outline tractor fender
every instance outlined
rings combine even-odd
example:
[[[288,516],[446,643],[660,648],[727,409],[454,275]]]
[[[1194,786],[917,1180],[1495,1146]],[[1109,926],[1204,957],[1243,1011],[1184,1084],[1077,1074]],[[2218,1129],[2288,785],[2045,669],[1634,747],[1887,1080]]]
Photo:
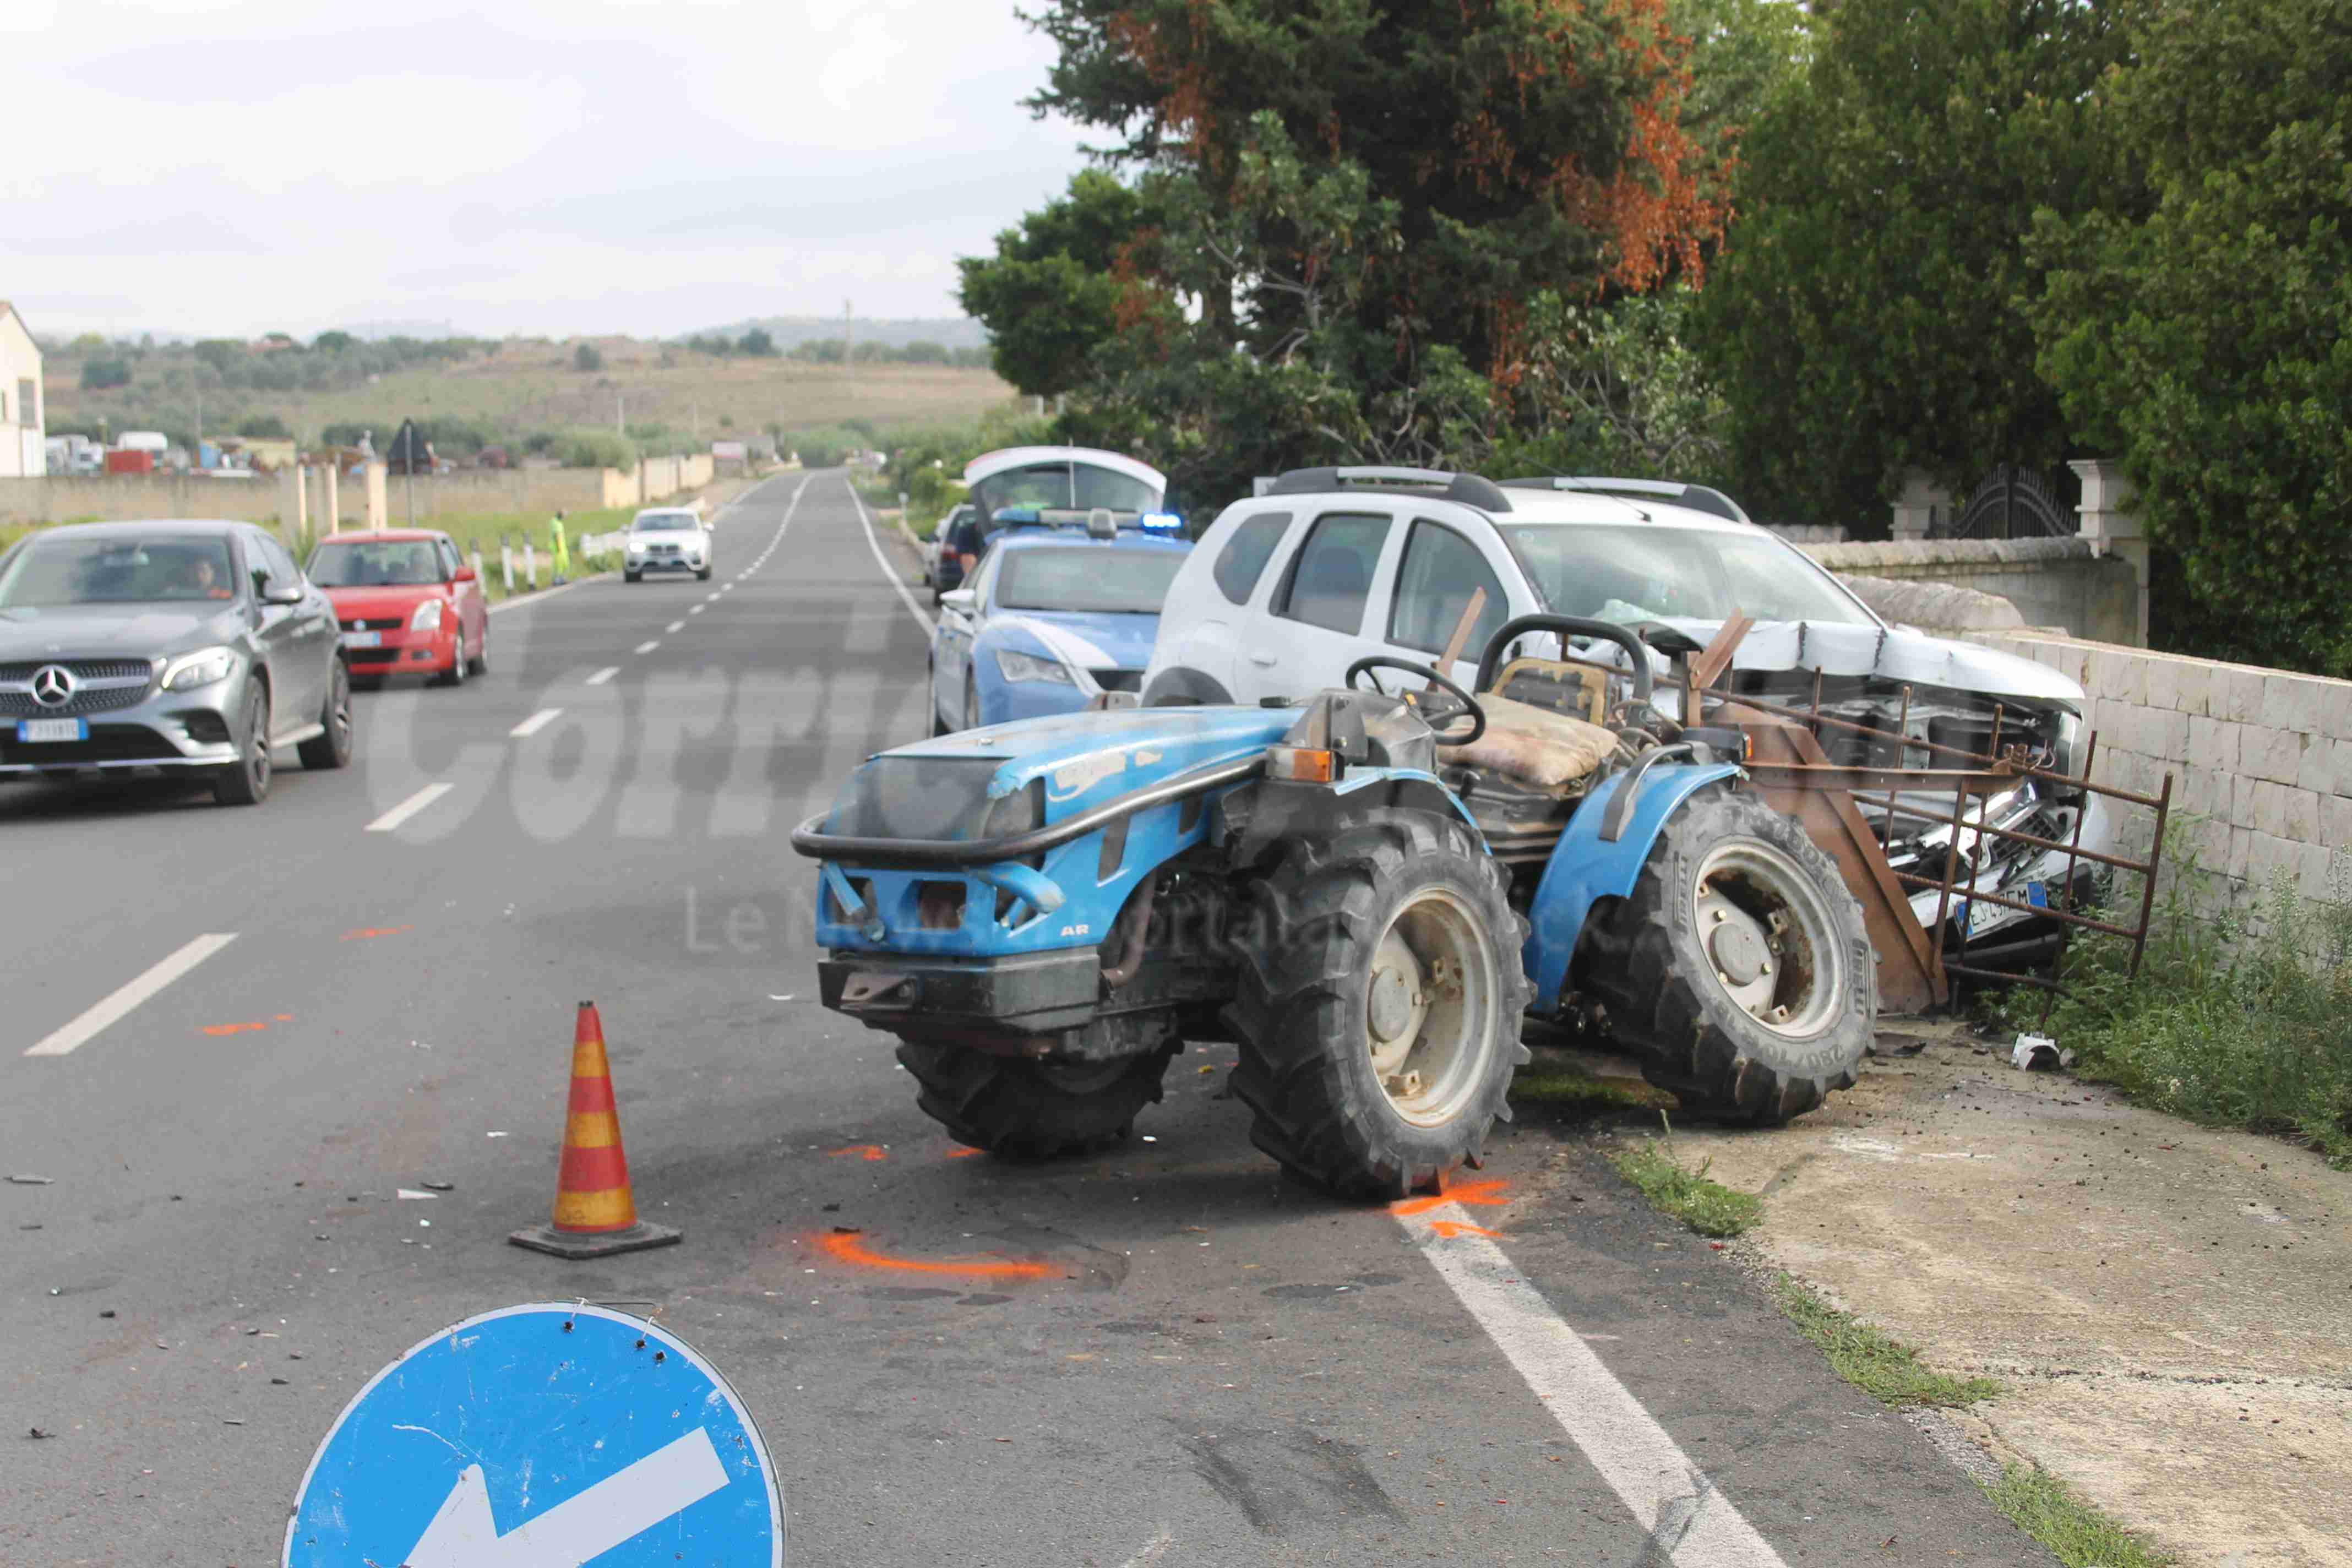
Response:
[[[1612,842],[1601,837],[1609,801],[1629,775],[1622,771],[1607,779],[1590,794],[1565,827],[1541,878],[1528,913],[1530,930],[1523,953],[1523,965],[1535,984],[1531,1013],[1547,1017],[1559,1012],[1570,966],[1590,912],[1601,899],[1630,895],[1664,824],[1696,790],[1720,780],[1745,775],[1737,764],[1664,763],[1648,768],[1639,779],[1637,796],[1621,836]]]
[[[1216,836],[1233,864],[1250,865],[1268,860],[1283,844],[1301,837],[1328,838],[1379,810],[1415,810],[1462,823],[1484,851],[1487,845],[1474,818],[1452,791],[1432,773],[1415,769],[1360,765],[1349,767],[1338,784],[1325,784],[1257,779],[1235,787],[1220,800]]]

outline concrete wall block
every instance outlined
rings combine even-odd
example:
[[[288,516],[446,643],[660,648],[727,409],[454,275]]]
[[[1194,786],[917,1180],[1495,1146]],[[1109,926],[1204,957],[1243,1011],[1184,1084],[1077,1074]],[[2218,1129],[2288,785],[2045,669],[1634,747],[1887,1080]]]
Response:
[[[2197,766],[2226,773],[2234,772],[2238,765],[2238,739],[2240,727],[2224,721],[2196,715],[2184,715],[2188,725],[2187,760]]]
[[[2305,900],[2324,903],[2343,895],[2347,889],[2352,889],[2352,850],[2339,849],[2322,844],[2305,844],[2301,850],[2298,891]],[[2307,911],[2316,918],[2320,911],[2314,910]]]
[[[2240,737],[2240,769],[2251,776],[2282,784],[2294,784],[2302,776],[2305,741],[2303,731],[2279,729],[2258,723],[2245,724]]]
[[[2153,709],[2174,710],[2179,707],[2178,694],[2181,660],[2149,654],[2143,660],[2146,704]]]
[[[2319,731],[2324,687],[2328,683],[2313,677],[2273,672],[2264,684],[2261,722],[2270,727],[2309,734]]]
[[[2188,715],[2206,715],[2209,710],[2209,700],[2215,667],[2203,661],[2189,659],[2168,660],[2174,668],[2174,706]]]
[[[2269,671],[2248,667],[2231,665],[2219,667],[2216,675],[2221,700],[2220,716],[2240,722],[2261,723],[2264,699],[2263,690]]]
[[[2146,725],[2155,742],[2150,749],[2153,755],[2160,759],[2177,763],[2190,760],[2191,754],[2189,746],[2189,716],[2179,711],[2151,708],[2144,710]]]
[[[2256,836],[2252,830],[2242,826],[2233,824],[2229,830],[2229,845],[2223,874],[2234,881],[2243,884],[2247,879],[2247,870],[2252,842]]]
[[[2330,847],[2352,852],[2352,798],[2335,795],[2317,796],[2318,831],[2315,841]]]
[[[2249,836],[2245,877],[2261,897],[2267,897],[2274,882],[2283,879],[2291,887],[2299,887],[2302,871],[2302,852],[2308,847],[2259,830]]]
[[[2352,738],[2342,738],[2326,742],[2332,754],[2331,770],[2331,790],[2336,795],[2352,797]]]
[[[2089,689],[2100,697],[2137,705],[2146,701],[2146,658],[2128,649],[2102,647],[2094,654],[2089,663],[2093,680],[2087,683]]]
[[[2320,701],[2319,732],[2338,739],[2352,739],[2352,681],[2330,680],[2324,682]]]

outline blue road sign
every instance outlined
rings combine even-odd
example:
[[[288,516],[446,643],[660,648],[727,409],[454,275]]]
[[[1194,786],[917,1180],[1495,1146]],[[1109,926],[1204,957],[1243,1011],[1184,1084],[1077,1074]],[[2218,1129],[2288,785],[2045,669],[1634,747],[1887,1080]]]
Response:
[[[691,1350],[651,1323],[602,1308],[541,1303],[485,1313],[434,1335],[377,1374],[342,1412],[312,1459],[287,1531],[284,1568],[782,1568],[784,1517],[769,1458],[751,1418],[725,1380]]]

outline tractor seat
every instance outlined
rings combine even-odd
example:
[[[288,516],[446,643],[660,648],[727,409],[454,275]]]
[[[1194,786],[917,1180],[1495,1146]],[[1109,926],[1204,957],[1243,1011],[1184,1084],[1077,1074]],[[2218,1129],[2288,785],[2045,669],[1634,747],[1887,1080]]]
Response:
[[[1614,731],[1576,717],[1488,692],[1478,699],[1488,721],[1485,733],[1465,746],[1440,746],[1438,755],[1441,764],[1468,766],[1494,773],[1528,788],[1561,798],[1580,793],[1581,782],[1599,770],[1614,752],[1620,741]]]

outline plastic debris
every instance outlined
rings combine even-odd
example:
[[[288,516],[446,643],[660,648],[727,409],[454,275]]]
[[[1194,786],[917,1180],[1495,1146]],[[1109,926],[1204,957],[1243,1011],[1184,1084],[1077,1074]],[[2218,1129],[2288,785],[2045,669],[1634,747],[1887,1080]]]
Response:
[[[2056,1070],[2072,1065],[2075,1054],[2070,1049],[2061,1049],[2051,1037],[2037,1034],[2020,1033],[2011,1052],[2012,1063],[2020,1070]]]
[[[11,1184],[30,1185],[42,1185],[54,1184],[53,1178],[33,1173],[12,1173],[6,1178]]]
[[[433,1200],[436,1194],[432,1192],[404,1188],[400,1188],[395,1190],[397,1198],[401,1200]]]
[[[31,1440],[44,1440],[53,1438],[56,1435],[36,1426],[28,1428],[27,1437]]]
[[[420,1185],[430,1192],[444,1193],[454,1191],[454,1183],[427,1179],[421,1181]]]

